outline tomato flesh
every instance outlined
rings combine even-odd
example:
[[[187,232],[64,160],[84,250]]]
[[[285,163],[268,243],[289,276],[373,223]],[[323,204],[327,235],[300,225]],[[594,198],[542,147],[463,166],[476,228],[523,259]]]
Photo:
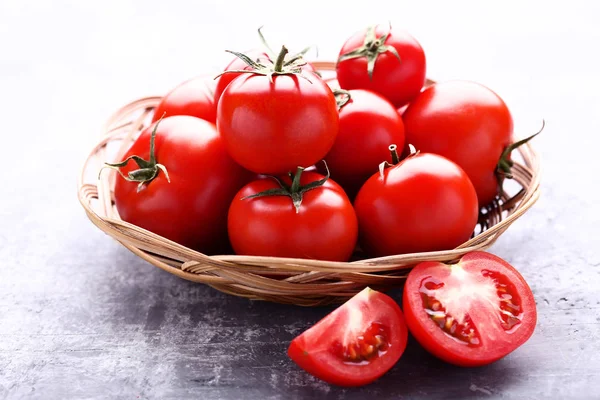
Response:
[[[532,334],[535,327],[537,316],[533,294],[522,276],[507,262],[493,255],[482,252],[473,252],[464,256],[458,264],[448,265],[436,262],[425,262],[418,265],[410,272],[405,286],[403,303],[408,327],[419,343],[432,354],[450,363],[462,366],[478,366],[488,364],[505,356],[527,341]]]
[[[288,350],[289,357],[302,368],[312,375],[329,383],[341,386],[360,386],[372,382],[384,374],[395,365],[405,350],[408,333],[402,312],[396,302],[385,294],[366,288],[292,341]]]

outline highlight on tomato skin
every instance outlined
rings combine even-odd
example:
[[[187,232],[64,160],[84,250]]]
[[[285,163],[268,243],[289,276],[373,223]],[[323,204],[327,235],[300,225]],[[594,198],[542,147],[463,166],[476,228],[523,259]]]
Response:
[[[534,296],[522,275],[506,261],[494,255],[484,252],[472,252],[463,256],[458,263],[449,265],[437,262],[424,262],[417,265],[408,275],[403,294],[403,307],[409,331],[422,346],[433,355],[451,364],[466,367],[473,367],[487,365],[504,357],[525,343],[533,334],[537,320],[537,314]]]
[[[408,332],[401,309],[391,297],[367,287],[293,340],[288,349],[288,356],[300,367],[317,378],[334,385],[349,387],[361,386],[371,383],[389,371],[398,361],[406,348]]]

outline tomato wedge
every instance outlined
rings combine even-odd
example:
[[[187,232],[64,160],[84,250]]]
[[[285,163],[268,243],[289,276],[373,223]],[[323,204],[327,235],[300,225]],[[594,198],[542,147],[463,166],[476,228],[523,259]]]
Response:
[[[312,327],[294,339],[288,349],[288,356],[298,365],[312,375],[331,384],[350,387],[368,384],[380,377],[394,366],[406,348],[408,332],[401,309],[393,299],[380,292],[366,288],[332,312]]]
[[[527,341],[533,333],[537,319],[535,300],[531,290],[524,279],[515,268],[497,256],[483,252],[471,252],[462,257],[458,263],[450,265],[437,262],[424,262],[417,265],[408,275],[404,290],[403,306],[409,331],[425,349],[435,356],[449,363],[461,366],[470,367],[486,365],[507,355]]]

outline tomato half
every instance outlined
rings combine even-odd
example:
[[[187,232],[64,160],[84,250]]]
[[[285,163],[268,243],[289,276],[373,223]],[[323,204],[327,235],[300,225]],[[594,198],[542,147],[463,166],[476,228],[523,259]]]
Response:
[[[382,26],[368,28],[356,33],[345,42],[340,52],[336,68],[338,82],[343,89],[365,89],[377,92],[393,103],[397,108],[406,104],[418,95],[425,82],[426,76],[426,59],[423,49],[416,39],[404,31]]]
[[[488,205],[498,195],[499,183],[497,173],[499,162],[503,152],[513,141],[513,121],[507,105],[498,95],[486,87],[473,82],[463,81],[450,81],[435,84],[422,92],[409,106],[403,114],[407,142],[412,144],[420,151],[439,154],[455,162],[464,169],[474,185],[481,206]]]
[[[178,115],[184,115],[197,117],[213,123],[216,123],[216,105],[213,100],[212,84],[209,77],[200,76],[186,81],[177,86],[164,96],[154,111],[152,122],[155,122],[162,118]]]
[[[395,144],[402,149],[404,145],[404,128],[402,120],[394,106],[383,97],[373,92],[362,90],[352,90],[348,91],[350,99],[345,99],[347,94],[340,93],[335,96],[346,102],[339,111],[340,118],[338,135],[332,148],[325,158],[333,179],[345,189],[349,197],[353,199],[364,182],[376,172],[380,163],[390,157],[388,148],[390,144]]]
[[[483,252],[471,252],[462,257],[458,264],[448,265],[437,262],[425,262],[418,265],[409,273],[404,289],[403,306],[407,324],[411,333],[422,346],[433,355],[451,364],[469,367],[485,365],[495,361],[509,354],[528,340],[534,332],[537,316],[535,301],[531,290],[519,272],[504,260],[491,254]]]
[[[123,159],[135,155],[150,161],[151,132],[156,126],[155,147],[155,159],[167,172],[170,180],[162,169],[155,170],[156,176],[146,183],[131,182],[119,177],[116,181],[115,190],[116,207],[122,219],[143,228],[186,246],[211,255],[223,251],[228,247],[227,234],[227,213],[229,205],[235,194],[250,178],[250,173],[234,162],[228,155],[222,140],[213,124],[201,119],[189,116],[173,116],[162,120],[145,129],[125,154]],[[126,175],[139,168],[132,159],[127,165],[120,168],[121,172]]]
[[[457,165],[444,157],[427,153],[421,153],[411,156],[394,166],[385,169],[382,174],[374,174],[361,188],[355,200],[354,205],[359,222],[360,244],[369,255],[380,256],[452,249],[468,240],[477,224],[478,216],[478,205],[475,191],[466,173]]]
[[[217,126],[233,159],[246,168],[257,173],[276,175],[293,171],[299,166],[307,167],[321,161],[332,146],[338,133],[338,114],[335,98],[328,86],[317,76],[308,72],[310,82],[296,75],[284,75],[274,76],[272,83],[267,76],[249,74],[236,78],[224,91],[218,106],[218,117]]]
[[[305,258],[334,261],[347,261],[351,256],[355,247],[358,233],[357,220],[351,203],[341,187],[331,179],[327,179],[323,184],[300,194],[302,203],[295,205],[293,199],[294,195],[274,194],[262,197],[246,198],[267,191],[281,189],[281,185],[273,178],[264,178],[250,183],[242,188],[231,203],[228,218],[228,228],[230,241],[237,254],[264,256]],[[301,188],[323,181],[325,177],[315,172],[301,172],[299,183]],[[292,181],[287,176],[280,178],[283,185],[289,185]]]
[[[359,386],[368,384],[382,376],[396,364],[406,348],[408,332],[401,309],[393,299],[382,293],[366,288],[293,340],[288,349],[288,356],[298,365],[312,375],[329,383],[341,386]]]

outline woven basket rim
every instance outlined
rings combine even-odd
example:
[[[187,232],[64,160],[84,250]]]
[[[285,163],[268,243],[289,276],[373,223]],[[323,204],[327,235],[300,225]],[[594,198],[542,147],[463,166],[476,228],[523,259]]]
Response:
[[[396,286],[401,285],[409,268],[422,261],[453,262],[468,252],[488,249],[508,227],[533,206],[540,196],[541,165],[538,155],[529,142],[518,149],[523,162],[515,162],[514,179],[522,188],[516,195],[502,202],[494,202],[488,209],[488,220],[492,220],[488,228],[453,250],[405,254],[343,262],[290,258],[250,256],[226,254],[215,256],[208,256],[124,221],[115,215],[112,190],[113,174],[104,174],[95,182],[86,179],[92,164],[109,145],[121,142],[119,154],[123,153],[127,145],[144,126],[146,120],[162,97],[152,96],[133,101],[115,112],[108,120],[99,141],[90,152],[80,172],[78,182],[78,198],[91,222],[141,258],[166,271],[188,280],[208,284],[224,292],[251,298],[306,305],[325,304],[349,296],[375,281],[383,285]],[[334,63],[326,61],[312,63],[319,70],[330,71],[334,69]],[[286,279],[272,278],[278,275]],[[93,205],[95,201],[99,203],[97,207]]]

